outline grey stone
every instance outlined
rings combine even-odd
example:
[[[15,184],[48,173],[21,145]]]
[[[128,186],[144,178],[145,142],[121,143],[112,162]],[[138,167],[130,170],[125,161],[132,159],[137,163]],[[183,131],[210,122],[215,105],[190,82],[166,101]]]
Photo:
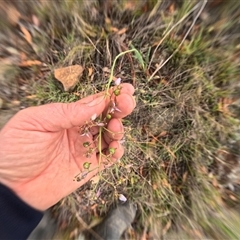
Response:
[[[86,239],[95,240],[103,239],[106,240],[118,240],[127,228],[129,228],[135,217],[137,208],[136,208],[135,204],[127,202],[122,205],[120,205],[115,209],[109,212],[105,219],[98,225],[96,226],[92,229],[96,234],[95,234],[88,238]]]
[[[48,240],[53,239],[53,238],[55,234],[56,233],[57,225],[55,221],[51,216],[50,212],[48,211],[46,211],[42,219],[38,225],[33,231],[30,235],[27,240]]]

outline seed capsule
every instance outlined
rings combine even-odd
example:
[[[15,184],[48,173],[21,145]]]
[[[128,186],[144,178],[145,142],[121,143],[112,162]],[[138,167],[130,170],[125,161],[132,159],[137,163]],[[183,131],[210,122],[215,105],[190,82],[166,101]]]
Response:
[[[89,147],[90,146],[90,142],[84,142],[83,145],[85,148]]]
[[[86,162],[85,161],[83,165],[84,169],[89,169],[91,164],[92,163]]]
[[[115,148],[109,148],[109,150],[110,154],[114,154],[116,150]]]
[[[112,115],[111,114],[107,114],[106,117],[109,121],[112,117]]]
[[[120,94],[120,89],[116,88],[118,89],[113,90],[115,91],[113,92],[115,96],[119,96]]]

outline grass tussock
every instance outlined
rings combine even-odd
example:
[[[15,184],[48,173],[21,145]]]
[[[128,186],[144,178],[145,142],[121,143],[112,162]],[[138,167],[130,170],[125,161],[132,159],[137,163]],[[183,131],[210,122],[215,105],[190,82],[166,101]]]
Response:
[[[77,211],[85,221],[89,223],[102,216],[118,202],[118,195],[123,194],[131,201],[137,202],[138,214],[133,226],[134,230],[127,233],[128,239],[154,238],[195,239],[211,238],[218,239],[236,239],[240,237],[239,223],[240,218],[235,209],[239,204],[239,192],[227,190],[219,183],[216,171],[216,151],[238,137],[232,130],[238,123],[238,119],[221,108],[221,101],[228,98],[236,89],[236,84],[239,79],[239,32],[237,28],[240,4],[235,1],[211,2],[199,1],[82,1],[45,1],[33,8],[29,2],[27,7],[33,10],[41,23],[38,32],[33,36],[35,54],[51,69],[77,64],[83,65],[85,70],[80,82],[72,92],[66,94],[54,79],[51,71],[43,78],[37,91],[39,102],[69,102],[103,90],[109,78],[109,71],[117,54],[135,48],[140,54],[128,53],[118,59],[114,72],[114,77],[121,77],[123,82],[129,82],[135,86],[137,106],[132,115],[124,120],[125,132],[125,157],[110,169],[102,173],[100,178],[84,186],[55,207],[58,218],[68,226],[76,226],[80,232],[79,223],[75,217]],[[100,198],[95,194],[101,189]]]

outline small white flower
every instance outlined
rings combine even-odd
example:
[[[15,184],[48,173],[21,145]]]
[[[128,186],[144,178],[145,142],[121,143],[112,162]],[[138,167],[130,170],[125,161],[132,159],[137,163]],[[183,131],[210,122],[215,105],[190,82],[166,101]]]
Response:
[[[82,180],[88,175],[89,171],[84,171],[80,173],[75,177],[75,178],[77,182],[80,182]]]
[[[116,112],[114,111],[121,112],[121,110],[117,108],[115,101],[111,100],[110,105],[111,107],[109,111],[110,114]]]
[[[116,86],[120,85],[121,83],[121,78],[117,78],[114,83]]]
[[[91,134],[88,128],[87,128],[83,129],[83,130],[80,136],[86,136],[90,138]]]
[[[121,145],[122,144],[125,143],[125,139],[124,138],[118,141]]]
[[[97,114],[96,113],[91,116],[91,120],[93,121],[97,118]]]
[[[87,176],[89,171],[83,171],[81,174],[81,178],[83,179]]]
[[[102,122],[95,122],[96,125],[100,127],[104,127],[106,124]]]
[[[119,200],[123,202],[126,202],[127,200],[127,199],[123,194],[119,194]]]

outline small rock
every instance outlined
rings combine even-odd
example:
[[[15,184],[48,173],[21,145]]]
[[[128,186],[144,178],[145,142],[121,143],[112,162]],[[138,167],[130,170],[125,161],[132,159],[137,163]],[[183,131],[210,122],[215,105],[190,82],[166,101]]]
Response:
[[[42,219],[27,239],[28,240],[38,240],[53,239],[53,237],[56,232],[57,228],[57,224],[55,220],[51,215],[50,211],[48,209],[44,214],[43,218]]]
[[[136,204],[127,202],[123,204],[118,206],[114,209],[109,212],[102,222],[97,225],[92,229],[95,233],[95,234],[91,236],[87,236],[86,240],[87,239],[95,240],[99,239],[110,240],[119,240],[126,229],[130,227],[135,217],[137,209]]]
[[[75,87],[79,80],[79,77],[81,77],[84,69],[81,65],[75,65],[71,66],[57,69],[54,70],[54,74],[55,78],[63,84],[64,90],[65,91],[69,91],[73,89]]]

